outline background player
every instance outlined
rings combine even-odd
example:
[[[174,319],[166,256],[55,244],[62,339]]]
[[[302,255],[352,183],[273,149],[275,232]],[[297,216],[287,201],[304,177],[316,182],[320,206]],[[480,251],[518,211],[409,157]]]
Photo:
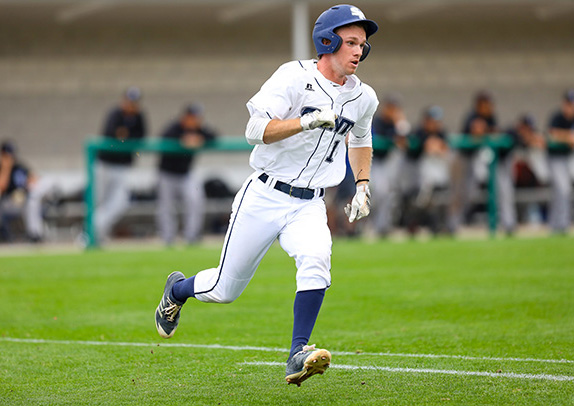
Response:
[[[166,245],[172,244],[177,234],[177,204],[179,198],[183,201],[183,235],[187,243],[191,244],[200,240],[204,217],[205,196],[202,183],[196,178],[191,170],[194,156],[192,151],[183,154],[165,153],[161,154],[159,165],[158,192],[158,203],[156,217],[157,225],[162,239]],[[198,148],[202,146],[208,141],[214,140],[216,136],[214,132],[203,124],[203,107],[199,104],[195,103],[186,106],[180,117],[170,124],[162,134],[163,139],[179,140],[182,145],[191,148]]]
[[[127,173],[133,162],[133,153],[100,151],[98,155],[99,161],[97,168],[97,178],[96,190],[98,205],[94,214],[97,238],[102,242],[108,238],[112,228],[129,206],[129,190],[127,182]],[[130,87],[124,93],[120,105],[112,109],[107,115],[102,132],[102,136],[113,139],[123,141],[129,139],[142,139],[146,134],[146,124],[145,115],[140,109],[141,91],[136,87]]]
[[[550,209],[549,222],[553,233],[559,234],[563,234],[567,232],[571,222],[571,206],[572,184],[572,176],[569,169],[569,163],[572,158],[572,152],[574,149],[574,89],[569,89],[564,93],[560,110],[555,112],[552,116],[549,123],[548,130],[550,143],[548,143],[549,165],[551,176],[552,194],[552,198],[550,202]]]
[[[401,96],[397,94],[391,94],[384,97],[379,113],[374,118],[372,128],[374,141],[381,139],[388,147],[380,149],[375,145],[373,153],[372,176],[373,198],[375,209],[372,220],[376,234],[385,238],[392,230],[395,217],[394,213],[402,188],[402,171],[405,160],[405,152],[407,148],[407,137],[411,130],[411,126],[403,110]]]
[[[234,200],[230,221],[218,267],[202,271],[187,280],[181,272],[174,272],[168,277],[163,296],[155,313],[157,332],[166,339],[173,335],[178,324],[181,307],[190,296],[204,302],[230,303],[235,300],[246,287],[271,244],[278,239],[282,247],[295,261],[297,268],[297,292],[294,304],[294,322],[291,351],[287,361],[286,381],[298,385],[312,375],[324,372],[330,363],[331,353],[307,345],[326,291],[331,284],[330,263],[332,241],[328,227],[324,199],[324,188],[339,185],[345,174],[345,151],[348,143],[349,160],[355,176],[356,193],[346,212],[352,222],[368,215],[370,210],[369,178],[372,152],[371,121],[378,104],[375,92],[354,75],[360,61],[364,60],[371,48],[366,40],[378,30],[377,23],[367,19],[357,7],[341,4],[325,11],[315,23],[312,37],[320,60],[292,61],[281,66],[246,105],[251,116],[246,129],[246,139],[255,146],[249,161],[255,171],[245,182]]]

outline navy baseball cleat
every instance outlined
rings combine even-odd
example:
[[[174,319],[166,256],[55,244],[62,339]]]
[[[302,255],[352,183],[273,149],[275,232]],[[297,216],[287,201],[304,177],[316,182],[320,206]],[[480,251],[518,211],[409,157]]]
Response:
[[[287,360],[286,375],[285,380],[290,384],[295,384],[299,387],[303,381],[316,374],[323,374],[330,365],[331,359],[331,354],[328,350],[322,349],[316,349],[314,344],[311,346],[304,346],[303,349],[295,354]]]
[[[162,298],[155,312],[155,319],[157,331],[162,338],[171,338],[174,334],[179,322],[181,306],[182,307],[184,303],[179,301],[174,298],[171,292],[174,284],[179,281],[185,279],[184,273],[179,272],[173,272],[168,277],[165,286]]]

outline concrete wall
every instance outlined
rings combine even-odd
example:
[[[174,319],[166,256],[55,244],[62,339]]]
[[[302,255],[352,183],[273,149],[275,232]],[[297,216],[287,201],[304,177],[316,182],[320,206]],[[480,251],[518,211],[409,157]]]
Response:
[[[16,140],[25,159],[39,170],[81,170],[83,166],[82,144],[87,135],[99,132],[105,112],[116,102],[125,87],[134,84],[142,87],[152,135],[157,135],[188,101],[201,101],[206,106],[206,120],[223,134],[241,135],[248,117],[245,103],[277,66],[290,59],[290,6],[283,4],[264,8],[260,12],[236,21],[225,17],[225,6],[118,6],[69,22],[58,22],[68,3],[30,6],[0,5],[0,139],[9,138]],[[381,99],[387,92],[401,92],[410,119],[416,122],[423,106],[436,103],[444,106],[448,128],[456,132],[476,90],[488,87],[494,94],[502,123],[510,123],[520,112],[529,111],[545,123],[550,112],[558,106],[563,89],[574,86],[574,13],[559,15],[544,21],[520,6],[440,8],[406,18],[392,17],[390,5],[370,2],[361,6],[366,14],[380,23],[381,31],[372,40],[373,52],[359,70],[359,76],[374,87]],[[324,6],[311,6],[311,15],[314,19]],[[153,165],[154,157],[142,158],[143,165]],[[208,158],[214,166],[222,164],[219,158]]]

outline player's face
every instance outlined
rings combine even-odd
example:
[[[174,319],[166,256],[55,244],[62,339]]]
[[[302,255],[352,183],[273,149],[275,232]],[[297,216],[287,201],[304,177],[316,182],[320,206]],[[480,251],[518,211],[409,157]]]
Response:
[[[122,108],[125,114],[136,114],[139,110],[139,106],[137,102],[124,98],[122,104]]]
[[[196,130],[200,127],[201,123],[201,120],[199,116],[192,114],[185,114],[182,118],[182,126],[187,130]]]
[[[339,75],[350,75],[356,72],[359,62],[361,56],[366,43],[366,33],[363,27],[355,25],[339,28],[336,33],[342,38],[342,43],[338,51],[334,54],[333,61],[333,68]]]
[[[574,117],[574,102],[572,102],[564,101],[562,107],[563,112],[565,116],[569,118]]]

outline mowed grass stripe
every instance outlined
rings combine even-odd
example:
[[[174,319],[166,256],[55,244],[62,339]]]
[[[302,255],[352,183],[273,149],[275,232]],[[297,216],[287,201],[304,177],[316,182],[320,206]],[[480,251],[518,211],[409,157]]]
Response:
[[[246,351],[279,352],[288,353],[290,349],[282,348],[252,346],[232,346],[216,344],[169,343],[118,342],[104,341],[84,341],[62,340],[36,339],[15,338],[7,337],[0,337],[0,341],[20,343],[41,344],[80,345],[105,346],[119,346],[138,347],[159,346],[163,347],[217,349],[236,351]],[[574,363],[574,360],[558,359],[549,359],[501,357],[487,357],[439,354],[417,354],[374,352],[359,352],[331,351],[332,355],[347,356],[369,356],[392,357],[417,358],[441,358],[484,361],[500,361],[523,362],[554,363]]]
[[[536,374],[512,373],[497,373],[481,371],[439,370],[441,369],[415,368],[400,368],[377,366],[359,366],[339,364],[333,364],[329,367],[333,369],[356,370],[369,370],[399,373],[416,373],[437,374],[456,375],[503,378],[513,378],[517,379],[540,380],[563,381],[574,381],[574,376],[560,375]],[[279,366],[284,367],[285,363],[275,362],[245,362],[240,365],[261,366]]]

